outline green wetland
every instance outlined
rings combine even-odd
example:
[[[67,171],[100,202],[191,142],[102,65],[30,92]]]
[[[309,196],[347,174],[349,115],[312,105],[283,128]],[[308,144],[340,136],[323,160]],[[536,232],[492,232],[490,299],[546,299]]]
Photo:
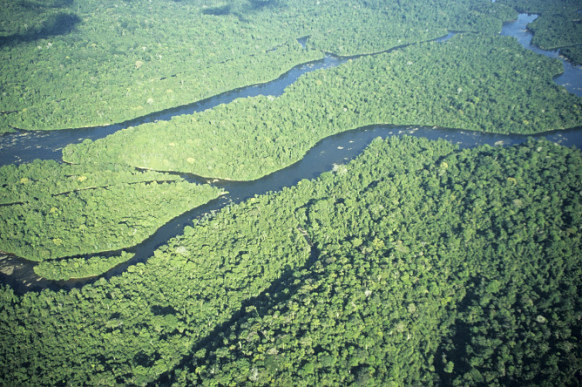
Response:
[[[576,385],[582,377],[581,316],[582,154],[582,76],[563,47],[548,46],[543,39],[577,43],[580,35],[564,19],[582,9],[580,1],[392,1],[212,0],[95,2],[93,0],[6,3],[0,12],[0,52],[3,62],[0,126],[9,133],[0,137],[0,274],[0,378],[3,384],[34,385],[336,385],[353,384],[376,385]]]

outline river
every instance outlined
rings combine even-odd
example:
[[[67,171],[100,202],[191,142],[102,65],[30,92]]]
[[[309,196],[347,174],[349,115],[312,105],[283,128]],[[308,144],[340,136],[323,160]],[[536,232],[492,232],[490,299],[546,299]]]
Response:
[[[391,125],[375,125],[334,135],[320,141],[297,163],[257,180],[248,182],[213,181],[213,184],[226,190],[228,194],[183,214],[164,225],[145,241],[128,250],[136,254],[133,259],[118,266],[101,276],[92,278],[66,281],[51,281],[40,278],[33,271],[35,263],[16,257],[0,257],[0,280],[11,285],[20,294],[32,290],[36,291],[46,288],[57,290],[83,286],[102,277],[107,278],[121,274],[131,265],[146,261],[158,247],[164,244],[171,238],[182,233],[185,226],[192,224],[193,219],[209,215],[227,205],[245,200],[251,197],[293,186],[300,180],[314,178],[338,164],[343,164],[360,154],[374,138],[401,135],[408,135],[433,139],[445,139],[457,144],[462,148],[484,145],[512,145],[522,143],[531,137],[542,138],[568,146],[582,147],[582,128],[558,131],[531,136],[495,134],[444,128],[398,127]],[[81,142],[85,139],[99,139],[126,127],[154,121],[167,120],[174,116],[206,110],[235,99],[259,95],[281,95],[287,87],[307,72],[340,65],[349,59],[327,55],[324,59],[297,66],[275,80],[264,84],[245,87],[228,92],[189,105],[167,110],[118,124],[100,127],[43,132],[20,132],[0,136],[0,165],[25,163],[37,159],[51,159],[60,160],[62,148],[69,144]],[[531,45],[532,35],[526,29],[526,25],[535,19],[535,15],[520,14],[516,21],[504,24],[502,34],[514,37],[526,48],[547,56],[560,59],[564,65],[564,73],[554,79],[559,84],[564,86],[571,93],[582,97],[582,68],[565,61],[558,52],[544,51]],[[208,182],[195,176],[183,176],[190,181]],[[450,33],[436,41],[446,41],[455,35]]]

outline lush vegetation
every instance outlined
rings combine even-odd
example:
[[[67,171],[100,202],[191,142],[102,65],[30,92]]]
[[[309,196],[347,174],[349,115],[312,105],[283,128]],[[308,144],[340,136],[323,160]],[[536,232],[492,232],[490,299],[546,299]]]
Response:
[[[230,207],[186,229],[184,235],[172,239],[144,264],[134,265],[123,275],[65,292],[44,291],[16,296],[10,287],[2,287],[0,365],[4,383],[29,384],[143,384],[148,382],[190,384],[283,384],[304,385],[361,383],[386,384],[486,383],[491,384],[573,384],[580,373],[581,334],[581,261],[582,200],[579,183],[582,178],[582,153],[543,141],[507,148],[482,147],[458,152],[449,142],[406,138],[374,141],[358,159],[316,179]]]
[[[88,258],[75,258],[43,261],[34,266],[34,272],[39,276],[46,279],[58,281],[64,281],[72,279],[76,279],[93,277],[104,274],[119,264],[129,261],[134,255],[124,251],[120,254],[111,256],[95,256]]]
[[[243,23],[235,17],[226,18],[202,14],[200,6],[192,2],[154,1],[101,1],[83,0],[75,3],[74,10],[82,20],[72,33],[4,47],[0,52],[6,63],[0,81],[5,92],[0,101],[0,110],[10,112],[2,117],[5,127],[12,126],[27,129],[55,129],[96,125],[118,122],[157,111],[191,102],[241,86],[270,80],[296,64],[321,57],[321,53],[302,49],[290,34],[268,26]]]
[[[49,160],[44,161],[36,160],[30,163],[19,165],[8,165],[0,167],[0,204],[11,204],[32,201],[42,201],[51,196],[58,195],[64,195],[75,191],[105,188],[112,185],[137,183],[181,181],[179,176],[151,171],[141,171],[114,164],[100,164],[99,169],[91,168],[86,165],[68,165]]]
[[[329,51],[344,55],[384,50],[399,45],[435,38],[446,34],[447,30],[500,31],[501,23],[514,15],[508,7],[492,4],[488,0],[436,1],[379,2],[355,1],[350,8],[341,0],[327,0],[316,2],[309,0],[272,1],[262,5],[260,1],[237,2],[148,0],[76,0],[66,6],[80,21],[68,33],[45,36],[0,47],[0,57],[3,67],[0,77],[0,132],[15,127],[25,129],[57,129],[90,126],[119,122],[195,101],[242,86],[271,80],[295,65],[322,57],[322,51]],[[43,22],[31,20],[28,28],[26,6],[15,9],[11,6],[0,8],[1,20],[20,21],[23,27],[10,26],[6,29],[29,28]],[[309,35],[307,49],[303,49],[295,39]]]
[[[302,264],[309,258],[311,249],[293,217],[289,218],[287,204],[273,195],[259,200],[253,200],[217,214],[215,219],[201,220],[197,226],[187,228],[184,234],[160,249],[146,263],[130,267],[127,272],[108,281],[102,280],[78,290],[55,292],[28,293],[16,298],[9,288],[3,287],[0,315],[3,338],[0,371],[4,381],[51,384],[59,383],[86,384],[142,383],[153,380],[161,373],[176,365],[198,339],[207,334],[217,325],[227,320],[241,305],[242,301],[260,293],[285,272]],[[34,340],[38,353],[21,340],[25,336]],[[42,331],[42,336],[53,339],[42,342],[32,338]],[[14,326],[22,317],[25,321],[22,329]],[[39,367],[25,367],[28,361],[34,361]],[[40,307],[40,302],[50,303],[54,307]],[[9,336],[3,329],[16,330]],[[19,311],[30,315],[15,315]],[[269,206],[265,200],[274,202]]]
[[[581,8],[582,8],[580,0],[554,0],[550,1],[542,0],[496,0],[496,2],[513,8],[522,13],[549,14],[575,12]]]
[[[546,50],[560,49],[560,53],[576,64],[582,64],[582,26],[578,11],[582,10],[582,3],[578,0],[567,0],[549,1],[537,0],[533,1],[517,0],[499,0],[503,3],[516,9],[520,12],[533,13],[542,15],[526,27],[534,33],[532,43]]]
[[[17,44],[23,41],[29,41],[37,38],[63,34],[69,32],[79,20],[69,7],[73,2],[70,0],[0,0],[0,46],[12,44]]]
[[[449,142],[406,137],[375,141],[355,160],[317,178],[234,205],[200,219],[155,250],[145,263],[130,265],[125,273],[68,290],[16,293],[9,285],[0,284],[0,385],[196,385],[355,385],[575,385],[582,377],[582,153],[541,140],[506,148],[485,146],[461,151]],[[576,24],[544,24],[579,7],[579,1],[505,0],[404,0],[128,0],[0,0],[0,133],[13,126],[31,129],[56,129],[116,122],[194,101],[237,87],[269,80],[298,63],[322,57],[324,51],[347,55],[381,52],[303,76],[279,97],[247,98],[200,113],[126,129],[104,139],[66,147],[63,154],[71,164],[43,161],[0,168],[0,249],[38,262],[33,272],[52,281],[96,277],[133,257],[131,249],[169,220],[222,194],[215,186],[193,184],[176,175],[151,170],[171,170],[231,179],[255,179],[299,160],[318,140],[335,133],[375,123],[434,125],[504,133],[532,133],[581,125],[582,102],[551,81],[562,70],[559,62],[528,52],[512,39],[496,36],[503,22],[526,8],[543,16],[532,26],[538,39],[562,42]],[[467,31],[444,43],[420,42],[444,35],[449,30]],[[305,49],[295,39],[308,35]],[[383,50],[418,42],[387,53]]]
[[[566,15],[554,14],[538,18],[527,26],[534,34],[532,42],[533,43],[543,49],[550,50],[567,46],[582,45],[582,25],[580,22],[580,16],[570,14],[568,18],[565,18]],[[571,20],[575,18],[579,21]]]
[[[582,99],[568,94],[551,79],[562,71],[561,62],[524,50],[513,38],[477,36],[463,33],[444,43],[430,42],[387,53],[355,59],[335,68],[306,74],[288,88],[282,96],[248,98],[192,115],[175,117],[169,121],[147,124],[122,130],[104,139],[68,146],[63,153],[64,159],[71,162],[112,162],[161,170],[183,171],[199,175],[238,180],[252,180],[296,162],[319,140],[332,134],[371,124],[409,124],[460,128],[508,133],[531,133],[578,126],[582,123]]]
[[[579,182],[582,171],[580,152],[565,150],[544,142],[508,149],[486,147],[458,153],[444,147],[422,151],[423,142],[394,140],[390,148],[377,142],[359,161],[360,165],[349,165],[342,177],[326,177],[308,189],[315,193],[311,206],[301,211],[309,222],[307,229],[321,254],[318,261],[291,276],[263,305],[247,308],[244,316],[212,338],[190,358],[185,369],[177,370],[170,379],[182,384],[233,385],[242,383],[310,385],[358,383],[370,385],[405,385],[442,383],[447,379],[456,385],[495,384],[574,384],[581,371],[579,338],[581,325],[580,207]],[[397,151],[403,142],[412,153]]]
[[[4,182],[0,194],[5,205],[0,206],[0,250],[31,260],[39,261],[71,256],[116,250],[135,245],[145,239],[161,226],[179,214],[205,203],[219,195],[219,189],[206,185],[191,184],[178,177],[152,172],[143,172],[117,167],[104,168],[98,171],[93,168],[60,164],[50,161],[38,161],[21,167],[7,166],[0,168],[0,175]]]
[[[415,0],[411,1],[359,0],[346,7],[345,2],[328,0],[319,2],[301,1],[299,17],[309,39],[307,46],[344,56],[376,52],[409,43],[432,39],[444,35],[450,30],[479,32],[484,34],[500,32],[503,22],[513,19],[516,15],[514,11],[506,6],[485,1],[473,0],[450,1],[442,0],[423,1]]]
[[[569,14],[554,14],[540,17],[527,26],[534,34],[532,43],[546,50],[560,49],[560,53],[576,64],[582,64],[582,25],[579,14],[567,13]]]
[[[574,63],[580,65],[582,65],[582,47],[580,46],[573,46],[571,47],[565,47],[560,49],[560,53]]]

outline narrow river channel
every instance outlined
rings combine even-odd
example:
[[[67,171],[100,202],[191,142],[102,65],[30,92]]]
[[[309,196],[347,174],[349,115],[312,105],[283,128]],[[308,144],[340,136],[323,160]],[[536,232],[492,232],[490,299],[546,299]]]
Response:
[[[190,225],[194,219],[209,215],[227,205],[245,200],[251,197],[293,186],[300,180],[314,178],[338,164],[344,164],[358,155],[376,137],[408,135],[433,139],[446,139],[464,148],[482,145],[512,145],[524,142],[529,138],[544,138],[563,145],[582,148],[582,128],[558,131],[531,136],[494,134],[443,128],[403,127],[388,125],[375,125],[334,135],[320,141],[297,163],[258,180],[247,182],[216,181],[212,183],[230,193],[181,215],[164,225],[145,241],[129,250],[135,254],[133,259],[116,267],[100,277],[59,282],[46,280],[39,277],[33,271],[35,263],[15,257],[6,256],[0,259],[0,281],[10,284],[18,294],[45,289],[68,289],[85,285],[102,277],[107,278],[121,274],[131,265],[146,261],[157,248],[173,237],[182,233],[185,226]],[[176,115],[190,114],[241,98],[259,95],[281,95],[285,88],[297,80],[301,75],[314,70],[337,66],[349,59],[327,55],[324,59],[295,67],[274,81],[238,89],[185,106],[160,112],[118,124],[101,127],[44,132],[20,132],[0,136],[0,165],[25,163],[37,159],[61,159],[61,149],[69,144],[81,142],[85,139],[99,139],[126,127],[154,121],[167,120]],[[558,52],[543,51],[531,45],[531,34],[526,29],[526,25],[535,19],[535,15],[520,14],[516,21],[504,24],[502,34],[514,37],[526,48],[547,56],[560,59],[564,64],[564,73],[554,80],[565,87],[571,93],[582,97],[582,68],[571,64],[560,57]],[[208,182],[195,176],[183,176],[191,181]],[[455,35],[450,33],[437,41],[446,41]]]

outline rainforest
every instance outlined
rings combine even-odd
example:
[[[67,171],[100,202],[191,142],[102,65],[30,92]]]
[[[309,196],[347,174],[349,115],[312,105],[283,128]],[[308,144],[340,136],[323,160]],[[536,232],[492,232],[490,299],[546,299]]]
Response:
[[[198,385],[367,386],[580,385],[582,371],[582,0],[0,0],[0,385]]]

